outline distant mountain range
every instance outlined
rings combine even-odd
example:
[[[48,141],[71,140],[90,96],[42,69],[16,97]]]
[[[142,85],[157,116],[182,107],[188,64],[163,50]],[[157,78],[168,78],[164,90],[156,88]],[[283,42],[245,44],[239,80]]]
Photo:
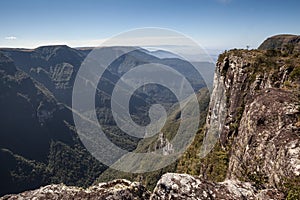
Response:
[[[168,51],[160,50],[149,50],[143,49],[142,51],[148,54],[156,57],[161,59],[168,58],[176,58],[183,59],[182,57],[174,53]]]
[[[63,183],[71,185],[86,186],[90,185],[107,167],[96,160],[88,153],[77,136],[74,125],[71,108],[72,100],[72,91],[75,78],[81,64],[92,49],[88,48],[79,48],[75,49],[64,45],[45,46],[34,49],[20,49],[4,48],[0,49],[0,86],[1,90],[0,99],[0,121],[2,129],[0,136],[0,158],[1,162],[0,171],[0,195],[18,192],[51,183]],[[119,146],[130,151],[136,149],[139,139],[125,134],[117,127],[113,119],[110,108],[110,99],[114,86],[121,76],[129,70],[141,64],[150,63],[157,63],[167,65],[184,75],[189,81],[196,92],[207,85],[191,64],[177,57],[173,53],[162,51],[150,52],[144,49],[130,51],[116,59],[108,68],[97,86],[99,90],[96,95],[96,110],[100,124],[104,127],[106,135]],[[168,109],[176,104],[177,100],[168,89],[155,85],[150,85],[138,90],[133,96],[131,102],[132,117],[139,123],[146,125],[149,121],[147,111],[152,103],[161,103]],[[96,50],[103,55],[113,55],[131,47],[104,47]],[[197,66],[202,66],[203,74],[207,75],[206,79],[212,79],[214,65],[210,63],[197,63]]]

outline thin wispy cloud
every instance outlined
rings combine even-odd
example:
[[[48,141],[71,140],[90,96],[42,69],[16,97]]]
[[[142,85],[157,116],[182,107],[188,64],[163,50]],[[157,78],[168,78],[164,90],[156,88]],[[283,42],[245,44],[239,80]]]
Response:
[[[14,36],[8,36],[4,38],[7,40],[16,40],[18,38]]]

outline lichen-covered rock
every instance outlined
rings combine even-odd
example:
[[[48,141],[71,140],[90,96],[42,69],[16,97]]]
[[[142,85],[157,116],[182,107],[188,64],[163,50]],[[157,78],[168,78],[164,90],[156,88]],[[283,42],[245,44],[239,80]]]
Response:
[[[198,178],[185,174],[179,174],[169,173],[162,176],[153,192],[150,199],[153,200],[174,199],[189,199],[193,200],[208,199],[283,199],[283,194],[274,189],[264,190],[257,190],[249,183],[245,182],[241,182],[234,180],[225,180],[224,182],[216,183],[202,180]]]
[[[140,184],[136,182],[131,182],[123,179],[119,179],[106,183],[101,183],[97,185],[85,189],[77,187],[67,186],[62,184],[56,185],[50,185],[40,188],[36,190],[28,191],[19,194],[13,195],[7,195],[1,198],[0,200],[16,200],[21,199],[44,200],[67,200],[71,199],[76,200],[88,199],[99,200],[106,199],[113,200],[117,200],[121,199],[128,200],[136,199],[138,200],[149,199],[150,193]]]
[[[263,184],[274,186],[278,185],[285,179],[290,179],[300,175],[300,142],[299,133],[300,129],[296,125],[298,120],[296,114],[299,113],[297,102],[297,98],[291,92],[280,89],[264,89],[255,97],[253,102],[246,105],[244,113],[240,122],[239,131],[232,148],[234,150],[230,159],[228,174],[228,178],[232,178],[236,177],[241,178],[246,175],[255,181],[259,181]]]

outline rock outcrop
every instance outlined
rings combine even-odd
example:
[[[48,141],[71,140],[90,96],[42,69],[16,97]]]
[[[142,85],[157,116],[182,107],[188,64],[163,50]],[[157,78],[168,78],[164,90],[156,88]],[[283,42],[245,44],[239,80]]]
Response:
[[[167,173],[162,176],[152,194],[143,186],[137,182],[133,182],[123,179],[118,179],[113,181],[92,186],[86,189],[72,186],[67,186],[63,184],[45,186],[35,190],[25,192],[18,194],[6,195],[0,198],[0,200],[34,199],[37,200],[65,200],[72,199],[77,200],[93,199],[97,200],[108,199],[113,200],[126,199],[130,200],[134,199],[139,200],[149,200],[181,199],[179,200],[188,199],[194,200],[209,199],[257,199],[261,200],[268,199],[282,199],[284,195],[275,189],[270,189],[258,190],[249,183],[235,180],[225,180],[224,182],[216,183],[207,181],[185,174]]]
[[[207,119],[207,133],[219,133],[222,147],[229,151],[229,163],[226,180],[250,182],[258,189],[273,188],[289,193],[290,188],[286,185],[292,184],[295,188],[299,187],[300,163],[300,99],[299,92],[300,85],[299,66],[300,60],[298,56],[294,53],[287,56],[286,53],[280,50],[268,51],[254,50],[250,51],[242,50],[232,50],[221,55],[216,70],[215,76],[214,89]]]
[[[283,184],[285,180],[292,179],[300,174],[300,148],[299,105],[299,78],[292,80],[290,76],[297,67],[299,63],[299,58],[286,58],[279,56],[268,57],[265,52],[254,51],[250,52],[236,51],[232,51],[227,53],[226,57],[223,62],[217,64],[216,75],[218,77],[215,83],[216,90],[220,90],[226,94],[226,104],[221,106],[226,108],[224,118],[219,125],[221,128],[220,136],[222,144],[231,146],[231,153],[227,178],[251,181],[265,187],[278,187]],[[219,113],[220,106],[210,108],[210,115],[216,111]]]
[[[235,49],[221,54],[217,63],[214,80],[214,86],[211,98],[205,132],[206,136],[219,136],[219,143],[215,146],[207,146],[201,149],[197,143],[189,149],[184,158],[180,163],[181,170],[185,166],[193,173],[213,182],[222,180],[248,182],[258,191],[268,189],[283,192],[286,198],[295,199],[300,199],[300,147],[300,58],[297,52],[287,52],[283,50],[239,50]],[[185,164],[190,157],[199,162],[198,169],[190,165]],[[203,154],[207,156],[203,159],[195,158],[195,150],[198,156]]]
[[[245,109],[238,129],[238,134],[232,147],[233,151],[230,160],[228,174],[228,178],[232,178],[236,177],[240,178],[244,176],[252,177],[259,180],[263,184],[275,187],[281,184],[284,179],[288,178],[292,178],[300,175],[300,152],[299,129],[296,125],[298,119],[296,115],[299,111],[296,103],[297,99],[292,92],[276,88],[271,88],[262,90],[257,94],[252,102],[245,105]]]
[[[237,199],[235,200],[244,199],[283,199],[283,194],[274,189],[256,190],[250,183],[237,181],[238,180],[225,180],[224,182],[216,183],[211,182],[207,181],[185,174],[167,173],[162,176],[153,192],[150,199],[153,200],[176,199],[189,199],[193,200],[210,199]]]
[[[107,199],[111,200],[128,199],[128,200],[135,199],[140,200],[149,199],[150,195],[150,192],[146,190],[143,186],[136,182],[131,182],[123,179],[119,179],[106,183],[101,183],[97,185],[85,189],[77,187],[67,186],[62,184],[56,185],[49,185],[35,190],[29,191],[14,195],[7,195],[1,198],[1,200],[7,200],[28,199],[43,200],[45,199],[50,200],[67,200],[71,199],[75,200],[88,199],[98,200]]]

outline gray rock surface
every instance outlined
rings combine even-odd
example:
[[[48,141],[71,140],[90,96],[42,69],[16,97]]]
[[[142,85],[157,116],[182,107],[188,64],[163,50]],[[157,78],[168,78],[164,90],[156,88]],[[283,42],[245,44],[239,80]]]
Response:
[[[207,126],[209,131],[215,132],[219,131],[222,145],[226,146],[231,145],[231,152],[229,166],[227,173],[227,178],[251,181],[255,182],[266,187],[277,187],[286,181],[300,175],[300,143],[299,110],[298,83],[290,83],[293,87],[289,88],[284,85],[290,81],[289,76],[291,72],[286,63],[279,58],[273,58],[275,62],[270,64],[272,66],[264,66],[262,62],[260,67],[255,64],[255,56],[262,56],[261,52],[249,52],[246,55],[238,56],[229,53],[222,63],[217,63],[215,83],[213,94],[220,94],[213,98],[220,99],[214,104],[210,104]],[[220,98],[227,98],[221,102]]]
[[[299,129],[296,125],[297,119],[296,113],[300,112],[295,102],[296,97],[291,92],[278,89],[264,89],[254,98],[253,102],[246,105],[239,127],[239,132],[232,147],[234,150],[230,159],[228,174],[228,178],[232,178],[236,177],[241,178],[246,174],[255,177],[260,178],[263,183],[270,186],[278,186],[284,179],[296,177],[300,175],[300,152]]]
[[[148,191],[142,185],[137,182],[131,182],[124,179],[119,179],[106,183],[102,183],[85,189],[72,186],[67,186],[62,184],[45,186],[38,189],[17,194],[7,195],[1,198],[0,200],[18,200],[22,199],[39,200],[50,199],[48,200],[91,199],[106,199],[113,200],[126,199],[130,200],[135,199],[140,200],[144,200],[148,199],[153,200],[175,199],[182,200],[189,199],[193,200],[208,199],[262,199],[260,200],[269,199],[283,199],[283,194],[274,189],[256,190],[250,183],[233,180],[228,180],[218,183],[209,182],[190,175],[185,174],[167,173],[162,176],[152,194]]]
[[[224,182],[216,183],[205,181],[187,174],[183,174],[167,173],[162,176],[153,192],[150,199],[152,200],[175,199],[189,199],[193,200],[208,199],[282,199],[284,195],[274,189],[262,190],[256,190],[250,183],[237,181],[238,180],[225,180]]]
[[[39,200],[67,200],[71,199],[76,200],[87,199],[100,200],[104,199],[113,200],[117,200],[122,199],[127,200],[136,199],[138,200],[149,199],[150,193],[143,186],[136,182],[131,182],[123,179],[119,179],[106,183],[101,183],[97,185],[85,189],[77,187],[70,186],[66,186],[62,184],[56,185],[49,185],[35,190],[29,191],[14,195],[7,195],[1,198],[1,200],[18,200],[22,199]]]

